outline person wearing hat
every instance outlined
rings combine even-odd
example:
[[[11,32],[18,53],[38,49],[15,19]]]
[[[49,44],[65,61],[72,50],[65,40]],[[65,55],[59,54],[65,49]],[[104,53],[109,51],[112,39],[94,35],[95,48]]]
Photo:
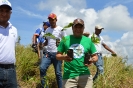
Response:
[[[17,30],[9,21],[12,11],[12,7],[10,2],[7,0],[0,0],[0,88],[17,88],[17,84],[16,73],[15,64],[16,60],[15,53],[15,43],[16,45],[18,35],[17,34]]]
[[[116,53],[107,46],[102,37],[101,35],[100,37],[100,34],[104,28],[100,25],[96,25],[95,28],[95,33],[89,36],[92,40],[93,42],[92,36],[96,38],[95,39],[97,38],[98,39],[97,44],[95,41],[94,43],[97,50],[98,60],[96,63],[93,64],[97,67],[97,71],[95,75],[94,76],[93,80],[94,80],[99,76],[97,75],[102,74],[103,76],[104,71],[103,64],[102,51],[102,46],[107,50],[111,52],[112,54],[116,55]]]
[[[87,37],[91,34],[88,32],[84,32],[83,35]]]
[[[88,65],[90,65],[95,62],[96,62],[98,58],[96,54],[96,52],[97,52],[94,44],[91,40],[91,39],[84,36],[83,33],[85,27],[84,22],[82,19],[78,18],[74,20],[73,23],[72,27],[73,35],[66,36],[64,40],[61,41],[58,47],[58,51],[56,55],[56,58],[59,60],[64,60],[64,65],[63,84],[63,88],[92,88],[93,84],[92,76],[89,69],[88,70]],[[90,53],[91,55],[91,59],[88,61],[91,63],[87,64],[84,64],[85,54],[86,53]],[[73,51],[70,53],[71,55],[68,54],[68,50],[69,50]],[[66,54],[64,54],[65,52]]]
[[[36,49],[37,51],[36,52],[38,53],[38,57],[40,60],[43,56],[43,52],[45,51],[46,47],[44,47],[45,40],[43,36],[44,35],[47,28],[50,27],[50,23],[48,22],[43,22],[43,27],[41,28],[36,29],[36,30],[33,36],[33,42],[32,47]]]
[[[65,31],[62,31],[63,28],[59,26],[56,24],[57,20],[57,18],[56,14],[52,13],[48,15],[48,19],[51,26],[48,28],[47,29],[45,33],[48,34],[52,34],[50,35],[54,36],[54,38],[49,36],[46,37],[47,41],[47,44],[45,43],[47,47],[46,51],[47,49],[47,51],[44,55],[43,59],[41,60],[40,69],[41,82],[42,88],[45,86],[43,85],[47,85],[45,83],[45,79],[44,77],[46,76],[46,72],[48,68],[51,64],[53,64],[55,71],[56,78],[57,82],[58,88],[62,88],[62,74],[61,70],[62,66],[62,61],[56,59],[57,47],[56,40],[61,40],[65,35],[66,37],[66,35]]]

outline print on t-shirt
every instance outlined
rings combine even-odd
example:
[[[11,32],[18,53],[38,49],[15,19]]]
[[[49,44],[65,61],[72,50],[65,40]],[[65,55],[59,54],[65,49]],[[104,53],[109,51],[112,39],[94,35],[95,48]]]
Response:
[[[84,47],[80,44],[74,44],[70,46],[70,49],[74,49],[73,50],[74,59],[80,59],[84,54]]]

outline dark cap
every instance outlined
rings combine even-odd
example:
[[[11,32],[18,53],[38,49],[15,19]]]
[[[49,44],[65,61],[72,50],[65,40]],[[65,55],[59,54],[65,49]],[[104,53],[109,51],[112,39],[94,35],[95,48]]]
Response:
[[[84,21],[82,19],[78,18],[74,20],[73,23],[73,27],[78,24],[80,24],[84,26]]]
[[[46,25],[49,27],[50,27],[50,23],[48,22],[43,22],[43,26]]]

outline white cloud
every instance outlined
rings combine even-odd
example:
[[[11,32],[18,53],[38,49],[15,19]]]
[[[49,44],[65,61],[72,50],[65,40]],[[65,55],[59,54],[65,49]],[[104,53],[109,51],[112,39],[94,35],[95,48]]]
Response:
[[[122,4],[132,3],[133,1],[133,0],[113,0],[111,1],[105,5],[105,7],[117,5]]]
[[[133,53],[132,55],[133,51],[133,42],[132,41],[133,37],[132,33],[133,35],[133,31],[129,31],[131,32],[124,33],[122,37],[120,37],[122,38],[117,40],[113,43],[111,44],[114,45],[115,49],[118,54],[119,55],[123,57],[128,57],[129,61],[129,63],[133,63],[132,56],[133,58]]]
[[[30,11],[24,9],[20,7],[18,7],[17,10],[18,10],[20,14],[25,14],[31,17],[40,18],[38,19],[43,19],[44,17],[39,14],[36,14]]]
[[[99,19],[98,17],[97,22],[102,24],[107,30],[114,30],[115,31],[116,30],[121,31],[119,30],[127,31],[131,31],[133,28],[133,26],[131,26],[133,23],[133,18],[130,17],[128,10],[125,6],[121,5],[117,5],[119,6],[110,7],[104,8],[106,9],[100,10],[98,13],[98,15]]]
[[[46,10],[51,10],[57,6],[60,6],[58,7],[63,8],[69,5],[70,5],[76,8],[77,9],[83,8],[86,7],[86,1],[84,0],[80,1],[82,0],[57,0],[59,1],[55,0],[48,0],[46,1],[40,1],[39,4],[38,2],[36,6],[38,10],[43,10],[41,11]]]
[[[78,10],[70,5],[66,6],[68,7],[61,8],[58,6],[51,11],[55,13],[56,13],[58,17],[58,24],[60,24],[60,26],[65,26],[63,25],[73,21],[76,18],[82,18],[85,22],[85,31],[91,32],[91,34],[94,30],[94,26],[97,24],[100,24],[107,29],[105,31],[109,32],[113,30],[116,31],[132,31],[133,28],[132,23],[133,25],[133,20],[130,16],[128,11],[126,7],[122,5],[120,5],[112,7],[108,7],[104,9],[97,12],[92,8],[88,9],[78,9]],[[107,35],[103,36],[105,40],[107,43],[107,45],[119,55],[124,57],[128,56],[128,57],[131,62],[131,57],[133,57],[133,48],[130,47],[124,44],[126,44],[131,45],[132,43],[133,35],[132,37],[132,32],[127,32],[119,39],[114,42],[110,42],[110,37]],[[72,32],[71,28],[67,30],[68,35],[69,34],[72,34]],[[110,53],[106,50],[104,50],[104,53]],[[128,43],[127,41],[128,39]]]
[[[133,25],[132,27],[133,21],[133,19],[130,15],[126,6],[122,5],[112,6],[114,7],[109,6],[101,10],[97,11],[94,10],[96,9],[91,8],[87,8],[86,10],[86,1],[84,0],[50,0],[46,0],[40,2],[36,4],[37,9],[42,11],[45,10],[50,9],[51,11],[52,12],[56,14],[58,19],[57,24],[63,27],[64,26],[70,22],[74,22],[72,21],[76,18],[81,18],[84,20],[85,24],[85,31],[90,33],[94,32],[94,29],[95,25],[100,24],[105,28],[107,33],[113,30],[114,31],[125,31],[128,33],[123,34],[123,36],[119,39],[118,39],[114,42],[110,42],[110,37],[107,35],[102,36],[104,37],[105,41],[109,47],[115,51],[120,55],[125,56],[123,57],[127,56],[132,59],[133,55],[133,47],[132,45],[133,43],[131,42],[133,38],[133,32],[131,32],[133,29]],[[18,9],[29,16],[37,17],[43,19],[44,17],[38,14],[34,14],[33,12],[28,11],[21,8]],[[70,27],[67,31],[68,34],[72,34],[72,31]],[[116,2],[111,2],[115,4],[114,5],[118,3],[118,2],[114,1]],[[130,0],[131,3],[133,0]],[[105,53],[107,52],[106,50]],[[120,0],[122,1],[124,0]],[[126,1],[125,3],[127,3]],[[129,32],[127,32],[128,30]]]

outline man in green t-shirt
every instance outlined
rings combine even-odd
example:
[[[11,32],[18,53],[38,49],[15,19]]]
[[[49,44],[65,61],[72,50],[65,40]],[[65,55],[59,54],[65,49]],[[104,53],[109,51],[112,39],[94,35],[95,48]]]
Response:
[[[84,26],[84,22],[83,20],[78,18],[79,19],[75,19],[72,26],[73,35],[66,36],[66,37],[62,39],[58,47],[58,51],[56,55],[56,58],[59,60],[64,60],[64,66],[63,83],[63,88],[92,88],[93,84],[93,79],[89,69],[88,70],[88,65],[90,65],[98,60],[96,53],[97,52],[95,47],[93,43],[90,38],[83,36]],[[88,64],[84,64],[85,53],[90,53],[91,55],[91,59],[88,58],[90,63]],[[68,52],[67,51],[67,50],[69,49],[73,50],[72,57],[71,57],[67,54],[63,54]]]

